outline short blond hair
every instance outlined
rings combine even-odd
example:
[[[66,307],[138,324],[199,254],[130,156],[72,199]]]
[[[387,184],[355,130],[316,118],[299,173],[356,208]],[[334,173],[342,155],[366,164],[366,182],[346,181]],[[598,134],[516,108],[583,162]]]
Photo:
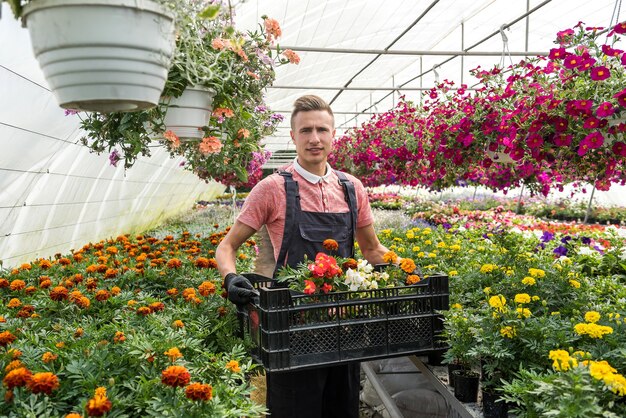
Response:
[[[314,111],[327,111],[333,119],[333,127],[334,125],[334,115],[330,105],[318,96],[314,95],[305,95],[298,98],[294,103],[294,107],[292,112],[290,121],[292,130],[294,126],[294,120],[297,114],[301,112]]]

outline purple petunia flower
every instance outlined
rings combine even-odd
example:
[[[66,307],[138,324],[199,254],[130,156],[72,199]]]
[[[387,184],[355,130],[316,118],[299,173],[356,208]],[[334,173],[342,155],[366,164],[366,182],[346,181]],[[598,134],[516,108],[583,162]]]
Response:
[[[581,240],[582,243],[586,245],[590,244],[591,242],[591,238],[587,237],[582,237]]]
[[[542,237],[539,239],[544,243],[548,242],[554,239],[554,234],[549,232],[550,231],[544,231]]]
[[[553,253],[559,256],[566,256],[568,252],[568,250],[566,247],[562,246],[557,246],[553,251]]]
[[[109,157],[109,161],[112,166],[117,167],[117,163],[119,162],[121,158],[117,150],[115,149],[110,153]]]
[[[572,237],[568,235],[566,236],[565,236],[560,240],[563,244],[567,244],[572,238]]]

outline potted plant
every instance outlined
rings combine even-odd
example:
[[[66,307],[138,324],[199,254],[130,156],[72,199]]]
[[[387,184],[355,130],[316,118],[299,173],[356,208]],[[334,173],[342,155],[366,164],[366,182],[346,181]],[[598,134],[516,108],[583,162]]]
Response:
[[[282,51],[272,43],[280,30],[274,20],[264,17],[265,30],[259,30],[245,34],[236,30],[228,9],[205,2],[170,2],[169,8],[177,17],[177,34],[176,49],[159,106],[151,110],[129,114],[115,113],[92,113],[83,118],[82,127],[87,133],[81,141],[95,152],[111,152],[114,161],[123,159],[125,168],[131,167],[139,155],[149,155],[153,146],[165,146],[173,157],[184,156],[184,166],[205,179],[234,171],[238,179],[246,181],[247,167],[253,157],[252,152],[261,150],[259,142],[262,137],[272,132],[283,116],[274,114],[264,105],[263,90],[274,81],[274,66],[297,61],[297,56],[292,51]],[[211,106],[207,98],[201,109],[206,117],[208,108],[212,110],[208,119],[196,127],[186,128],[195,135],[186,135],[182,138],[166,126],[173,120],[167,116],[172,109],[180,110],[178,99],[191,89],[202,88],[213,97]]]
[[[17,18],[21,17],[24,25],[28,28],[34,53],[41,67],[45,77],[60,106],[67,109],[107,112],[116,111],[131,111],[150,108],[157,104],[164,85],[174,48],[174,16],[157,1],[111,0],[8,0]]]
[[[475,320],[471,311],[467,309],[463,309],[459,303],[451,305],[451,309],[443,312],[444,322],[444,329],[443,336],[449,346],[448,350],[443,354],[443,363],[447,364],[448,370],[448,381],[450,386],[454,387],[454,370],[471,371],[477,362],[474,357],[470,355],[470,350],[475,344],[473,328]]]

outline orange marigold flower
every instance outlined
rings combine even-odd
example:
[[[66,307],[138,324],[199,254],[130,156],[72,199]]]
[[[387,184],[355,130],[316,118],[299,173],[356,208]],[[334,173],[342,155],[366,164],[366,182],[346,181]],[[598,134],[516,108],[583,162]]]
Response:
[[[83,418],[81,414],[73,412],[68,414],[63,418]]]
[[[7,329],[6,331],[0,332],[0,346],[5,347],[13,342],[18,338],[9,331]]]
[[[421,281],[420,277],[417,275],[412,274],[407,276],[406,283],[408,285],[412,285],[417,283]]]
[[[300,57],[297,53],[290,49],[285,49],[282,53],[288,60],[289,62],[297,65],[300,61]]]
[[[193,288],[186,288],[188,289],[184,289],[182,293],[183,298],[188,301],[195,297],[196,297],[196,290]]]
[[[198,146],[199,151],[205,156],[211,154],[219,153],[222,149],[223,145],[219,138],[214,136],[210,136],[202,139]]]
[[[84,332],[83,328],[80,328],[80,327],[76,329],[74,335],[75,338],[80,338],[84,333]]]
[[[82,296],[74,303],[81,308],[86,309],[90,307],[91,302],[89,298],[85,296]]]
[[[227,308],[223,306],[221,306],[217,308],[217,312],[219,317],[224,317],[228,312]]]
[[[98,284],[98,279],[93,277],[89,277],[86,282],[86,286],[88,290],[92,290],[96,288]]]
[[[212,399],[212,386],[208,384],[203,384],[201,383],[195,382],[188,385],[185,389],[185,395],[188,399],[192,400],[201,401],[207,401]]]
[[[110,254],[118,254],[119,250],[118,248],[114,246],[111,246],[106,248],[106,252]]]
[[[10,284],[10,289],[14,291],[18,291],[24,289],[26,285],[26,284],[23,280],[15,279],[17,280],[13,280]]]
[[[50,298],[55,301],[67,300],[69,295],[69,292],[67,288],[62,286],[55,286],[50,292]]]
[[[51,353],[53,352],[46,351],[42,356],[42,361],[45,363],[49,363],[57,359],[58,357],[58,355]]]
[[[325,239],[322,244],[325,249],[329,251],[334,251],[338,250],[339,247],[338,242],[332,239]]]
[[[126,338],[123,332],[119,331],[116,331],[113,339],[115,343],[119,343],[125,341],[126,339]]]
[[[9,282],[8,280],[4,278],[0,278],[0,288],[10,287],[9,286]]]
[[[0,323],[5,323],[6,321],[6,319],[2,316],[0,316]]]
[[[149,307],[145,306],[141,306],[143,307],[139,307],[136,312],[137,312],[138,315],[146,316],[152,313],[152,311]]]
[[[175,320],[172,325],[176,328],[183,328],[184,326],[184,325],[183,321],[179,320]]]
[[[41,281],[39,285],[41,287],[39,288],[45,289],[49,288],[52,284],[52,281],[48,279],[48,280]]]
[[[225,368],[232,371],[233,372],[237,373],[241,371],[238,361],[234,360],[230,360],[225,366]]]
[[[48,269],[52,267],[52,263],[50,260],[42,259],[39,262],[39,267],[42,269]]]
[[[194,261],[194,265],[199,268],[208,268],[209,266],[209,262],[208,258],[203,257],[199,257]]]
[[[176,268],[180,268],[182,265],[182,261],[176,258],[173,258],[169,260],[166,265],[167,267],[172,269]]]
[[[121,288],[117,287],[119,286],[115,286],[111,288],[111,294],[114,296],[116,296],[120,294],[121,292]]]
[[[7,353],[10,354],[12,359],[17,359],[21,357],[23,353],[19,350],[14,348],[12,348],[8,350]]]
[[[163,353],[171,360],[169,361],[174,362],[179,358],[183,357],[182,353],[180,351],[177,347],[173,347]]]
[[[6,403],[11,403],[14,397],[13,391],[12,390],[8,390],[5,392],[4,399]]]
[[[13,360],[5,367],[5,371],[8,372],[12,370],[14,370],[24,366],[24,365],[18,358],[17,360]]]
[[[94,397],[87,402],[86,409],[87,415],[90,416],[98,417],[102,416],[111,410],[112,406],[112,402],[107,398],[106,393],[106,388],[102,387],[98,387],[95,391]]]
[[[105,272],[104,278],[113,278],[117,276],[119,272],[119,270],[111,268],[108,268]]]
[[[108,291],[109,290],[101,289],[97,291],[95,295],[95,299],[99,301],[105,301],[109,299],[111,295],[110,294]]]
[[[12,308],[12,309],[20,307],[22,304],[22,302],[17,298],[12,298],[7,305],[8,308]]]
[[[389,251],[383,255],[383,261],[386,263],[394,263],[397,261],[398,257],[396,253],[392,251]]]
[[[35,293],[37,289],[35,286],[27,286],[24,291],[28,295]]]
[[[44,393],[50,395],[52,391],[58,389],[60,384],[57,376],[50,372],[42,372],[38,373],[35,373],[27,384],[27,386],[33,394]]]
[[[346,271],[347,269],[351,269],[356,270],[358,266],[358,264],[356,260],[352,258],[348,258],[343,264],[342,262],[342,270]]]
[[[60,348],[64,348],[65,346],[65,342],[62,341],[57,343],[56,342],[55,347]]]
[[[34,313],[35,309],[36,308],[32,305],[24,305],[17,314],[16,316],[20,318],[25,318],[29,317]]]
[[[26,367],[21,367],[16,369],[9,371],[3,380],[4,385],[10,390],[16,387],[22,387],[26,385],[31,379],[33,375]]]
[[[73,254],[73,259],[77,262],[81,262],[83,259],[83,255],[79,253],[75,253],[77,254]]]
[[[60,258],[58,261],[59,264],[65,266],[69,265],[71,264],[71,260],[67,258]]]
[[[407,258],[403,258],[400,264],[400,267],[404,272],[409,273],[413,273],[413,272],[416,268],[416,266],[415,262],[411,259]]]
[[[209,281],[204,281],[198,288],[200,294],[205,297],[216,292],[216,288],[215,284]]]
[[[171,288],[166,291],[167,295],[172,296],[176,296],[178,294],[178,290],[175,288]]]
[[[150,304],[149,307],[152,311],[153,312],[159,312],[164,310],[165,308],[165,306],[163,302],[154,302]]]
[[[189,383],[190,379],[190,375],[188,371],[184,366],[174,365],[170,366],[163,371],[161,379],[162,383],[168,386],[177,387],[184,387]]]

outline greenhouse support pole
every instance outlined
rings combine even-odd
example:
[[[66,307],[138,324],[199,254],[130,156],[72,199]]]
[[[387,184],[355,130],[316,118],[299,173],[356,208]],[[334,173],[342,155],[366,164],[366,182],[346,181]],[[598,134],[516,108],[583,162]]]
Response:
[[[594,187],[592,189],[591,195],[588,204],[587,208],[583,222],[583,224],[587,224],[591,211],[592,203],[594,196],[595,191],[596,189],[595,184]]]
[[[476,197],[478,185],[475,185],[474,191],[473,193],[472,202],[474,202]]]
[[[525,183],[522,183],[522,187],[519,195],[518,202],[516,210],[516,214],[520,214],[521,210],[522,202],[522,197],[524,190]]]

